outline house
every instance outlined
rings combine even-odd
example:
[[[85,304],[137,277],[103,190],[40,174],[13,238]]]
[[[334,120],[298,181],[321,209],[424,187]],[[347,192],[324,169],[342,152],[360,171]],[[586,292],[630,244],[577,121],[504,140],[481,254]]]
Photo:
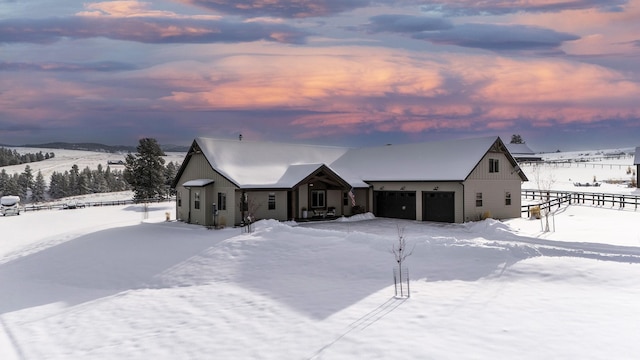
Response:
[[[302,219],[306,217],[347,216],[364,211],[383,217],[459,223],[489,216],[496,218],[520,217],[520,201],[521,183],[528,180],[499,137],[484,137],[474,139],[356,148],[197,138],[193,142],[172,185],[176,192],[176,212],[178,220],[209,226],[229,226],[239,224],[250,215],[257,219],[268,218],[280,220]]]
[[[535,162],[542,161],[542,157],[538,155],[532,150],[524,143],[510,143],[506,145],[508,149],[511,154],[517,161],[521,163],[526,162]]]

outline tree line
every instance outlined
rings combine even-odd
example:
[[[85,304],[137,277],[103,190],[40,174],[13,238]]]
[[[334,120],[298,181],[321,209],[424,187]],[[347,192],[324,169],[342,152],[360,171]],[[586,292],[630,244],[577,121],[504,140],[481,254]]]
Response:
[[[81,170],[75,163],[70,169],[63,172],[52,172],[48,186],[40,170],[34,175],[33,171],[28,164],[22,173],[8,174],[4,168],[0,172],[0,196],[7,195],[19,195],[24,203],[38,203],[53,199],[58,199],[72,196],[123,191],[136,189],[131,183],[136,179],[128,174],[126,170],[112,170],[108,165],[105,169],[100,163],[94,170],[87,167]],[[157,169],[161,175],[161,188],[168,189],[176,175],[179,165],[170,161],[166,166]],[[167,189],[160,194],[163,196],[167,195]]]
[[[0,167],[13,165],[17,165],[39,161],[41,161],[55,157],[55,154],[52,152],[48,152],[44,153],[41,151],[37,153],[30,153],[20,154],[15,150],[11,150],[0,146]]]

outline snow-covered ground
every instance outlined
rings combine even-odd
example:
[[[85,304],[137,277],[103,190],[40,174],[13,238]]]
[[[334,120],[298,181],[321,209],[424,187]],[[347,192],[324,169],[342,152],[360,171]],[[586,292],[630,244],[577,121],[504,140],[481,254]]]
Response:
[[[549,187],[555,190],[564,191],[593,192],[640,195],[640,191],[636,188],[630,188],[628,184],[635,175],[636,168],[633,164],[634,158],[632,149],[608,149],[610,150],[555,153],[543,154],[543,158],[547,162],[539,164],[526,163],[520,165],[530,181],[523,183],[523,189],[536,189]],[[622,156],[605,156],[605,155],[619,152],[626,154]],[[600,186],[575,186],[576,183],[592,185],[597,182]]]
[[[167,213],[175,220],[174,203],[152,204],[146,213],[141,205],[41,211],[0,218],[0,359],[491,359],[634,359],[640,351],[640,210],[575,205],[559,209],[552,218],[554,232],[543,233],[540,220],[514,219],[502,222],[491,220],[461,224],[444,224],[377,218],[369,214],[335,221],[300,224],[258,221],[252,234],[237,228],[214,230],[164,219]],[[390,250],[401,228],[414,253],[405,260],[411,276],[411,298],[394,298],[392,271],[395,264]]]

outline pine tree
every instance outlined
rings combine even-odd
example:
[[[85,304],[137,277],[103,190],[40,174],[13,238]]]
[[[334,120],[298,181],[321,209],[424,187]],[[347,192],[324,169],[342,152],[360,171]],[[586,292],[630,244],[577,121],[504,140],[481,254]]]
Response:
[[[164,154],[156,140],[151,138],[144,138],[140,140],[136,155],[130,154],[126,156],[124,175],[125,180],[130,184],[134,192],[134,200],[139,201],[146,201],[158,197],[164,197],[166,192],[165,179]]]
[[[41,172],[42,171],[38,171],[35,180],[32,191],[32,198],[33,202],[37,203],[45,201],[46,184],[45,183],[44,178]]]
[[[28,196],[28,191],[32,188],[34,180],[33,174],[30,166],[26,165],[23,173],[19,175],[18,181],[19,187],[19,194],[26,203]]]
[[[510,143],[515,144],[523,144],[525,143],[521,135],[519,134],[513,134],[511,139]]]
[[[67,179],[69,175],[66,170],[64,174],[56,172],[53,172],[50,179],[49,190],[49,194],[51,198],[57,199],[62,198],[68,196],[67,192],[68,190]]]
[[[89,185],[90,180],[85,172],[83,171],[84,172],[80,173],[77,179],[77,195],[85,195],[90,193],[90,183]]]
[[[5,186],[5,195],[20,195],[19,174],[14,172],[13,176],[9,176],[7,182]]]
[[[176,178],[178,168],[176,164],[173,163],[175,162],[170,162],[166,165],[165,174],[165,184],[169,186],[173,183],[175,176]]]
[[[93,172],[92,189],[93,193],[103,193],[108,192],[108,185],[105,177],[105,173],[101,164],[98,164],[97,170]]]
[[[7,193],[6,190],[7,184],[9,180],[9,176],[5,169],[2,169],[0,172],[0,196],[7,195],[8,195],[8,191]]]
[[[69,173],[65,172],[66,178],[67,176],[68,191],[67,196],[74,196],[79,194],[80,192],[78,187],[79,169],[79,168],[75,163],[72,167],[71,171]]]

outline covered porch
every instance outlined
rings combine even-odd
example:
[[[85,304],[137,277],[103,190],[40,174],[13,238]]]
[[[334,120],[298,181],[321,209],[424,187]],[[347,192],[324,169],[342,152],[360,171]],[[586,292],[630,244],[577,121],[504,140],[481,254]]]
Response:
[[[300,221],[309,221],[334,219],[343,216],[349,216],[354,213],[353,204],[353,198],[349,194],[352,189],[350,184],[325,165],[321,165],[299,182],[291,189],[289,198],[290,218]]]

